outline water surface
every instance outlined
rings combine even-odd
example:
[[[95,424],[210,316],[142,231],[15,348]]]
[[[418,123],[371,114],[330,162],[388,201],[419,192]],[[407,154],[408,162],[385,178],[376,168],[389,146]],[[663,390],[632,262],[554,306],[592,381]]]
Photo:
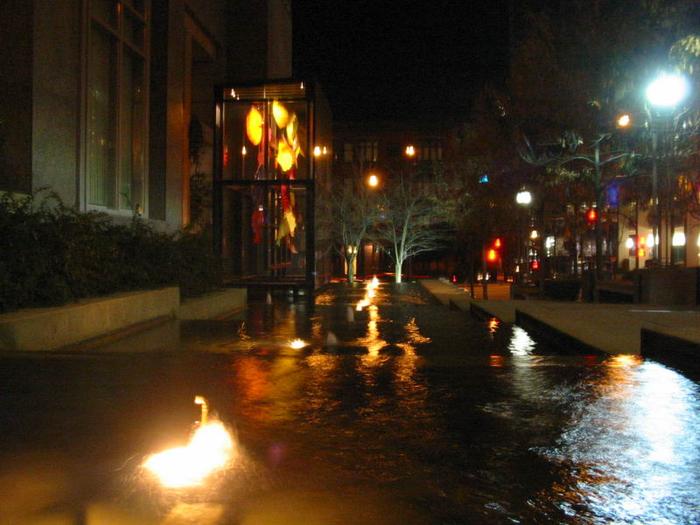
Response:
[[[134,338],[81,353],[9,356],[2,359],[0,413],[0,523],[38,524],[263,523],[437,523],[694,524],[700,522],[700,389],[697,383],[662,365],[631,356],[582,355],[540,345],[521,328],[477,321],[435,303],[416,286],[384,284],[362,312],[355,309],[366,288],[330,287],[316,297],[315,306],[278,296],[273,303],[255,302],[240,320],[173,323]],[[220,418],[234,430],[241,453],[231,468],[197,490],[164,491],[138,468],[146,455],[185,440],[199,414],[193,396],[205,395]],[[295,351],[288,344],[294,338],[304,339],[309,346]]]

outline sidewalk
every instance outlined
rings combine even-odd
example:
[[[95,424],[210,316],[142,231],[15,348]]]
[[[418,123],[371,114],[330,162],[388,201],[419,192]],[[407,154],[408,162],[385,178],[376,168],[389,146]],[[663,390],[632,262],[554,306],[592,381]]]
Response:
[[[694,360],[700,356],[700,310],[674,310],[661,306],[639,305],[603,304],[532,300],[485,300],[472,299],[466,291],[445,281],[435,280],[422,280],[421,284],[442,303],[461,310],[497,318],[505,323],[517,323],[539,332],[543,330],[556,338],[577,342],[582,346],[612,354],[618,353],[656,355],[660,352],[672,352],[681,345],[687,354],[689,349]],[[509,285],[501,283],[489,286],[489,298],[504,296],[502,288]],[[644,344],[654,346],[645,349]]]

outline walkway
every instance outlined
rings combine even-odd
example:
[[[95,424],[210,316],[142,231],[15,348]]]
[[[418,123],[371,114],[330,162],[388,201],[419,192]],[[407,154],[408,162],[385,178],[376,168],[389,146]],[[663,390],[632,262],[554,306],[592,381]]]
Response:
[[[613,354],[643,354],[643,337],[657,345],[662,344],[666,338],[666,347],[679,340],[681,346],[700,348],[700,310],[679,310],[661,306],[640,305],[602,304],[550,301],[506,299],[504,291],[510,285],[502,283],[489,285],[489,300],[472,299],[466,290],[442,280],[422,280],[421,284],[442,303],[458,309],[497,318],[505,323],[516,323],[548,331],[550,335],[578,343],[582,346]],[[674,342],[669,343],[669,336]]]

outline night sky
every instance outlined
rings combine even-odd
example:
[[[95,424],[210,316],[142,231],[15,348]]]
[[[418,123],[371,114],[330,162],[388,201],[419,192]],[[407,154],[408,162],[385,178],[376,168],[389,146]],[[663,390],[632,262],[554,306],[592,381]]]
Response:
[[[391,119],[404,120],[451,118],[460,119],[466,116],[474,95],[485,82],[498,84],[503,81],[507,61],[508,31],[507,0],[463,1],[426,0],[422,1],[335,1],[293,0],[294,46],[295,74],[299,77],[319,79],[330,101],[335,120]]]

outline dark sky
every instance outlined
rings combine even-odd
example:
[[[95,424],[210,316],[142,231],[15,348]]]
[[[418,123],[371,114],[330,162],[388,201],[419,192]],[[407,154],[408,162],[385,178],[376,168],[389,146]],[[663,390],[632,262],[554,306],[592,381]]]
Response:
[[[504,77],[508,38],[507,0],[462,1],[312,0],[293,0],[294,46],[295,74],[300,77],[319,79],[331,103],[335,118],[339,120],[384,119],[411,120],[442,116],[459,118],[467,112],[474,94],[485,81],[500,83]]]

